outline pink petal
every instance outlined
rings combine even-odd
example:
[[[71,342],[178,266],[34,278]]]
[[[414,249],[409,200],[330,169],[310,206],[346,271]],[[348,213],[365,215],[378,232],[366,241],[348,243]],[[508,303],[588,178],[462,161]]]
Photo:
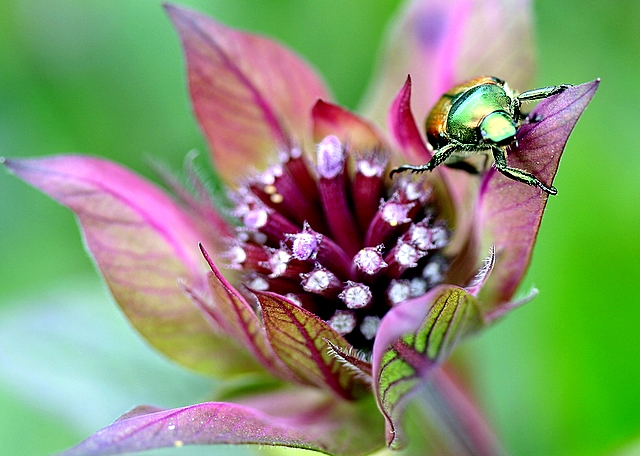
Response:
[[[528,0],[505,1],[447,0],[414,0],[400,13],[389,32],[381,65],[367,93],[364,113],[382,124],[387,107],[409,73],[413,77],[417,97],[414,101],[414,111],[418,119],[424,119],[439,97],[455,84],[479,75],[494,75],[507,80],[511,86],[521,90],[530,89],[533,61],[532,42],[530,21],[531,9]]]
[[[7,160],[6,165],[13,173],[74,211],[79,219],[87,246],[115,298],[135,327],[157,348],[184,365],[206,373],[230,373],[244,370],[249,359],[216,334],[197,309],[182,292],[178,285],[178,279],[183,278],[196,283],[202,283],[203,264],[197,247],[199,242],[208,242],[174,202],[158,188],[129,171],[113,163],[101,159],[79,156],[59,156],[43,159],[19,160]]]
[[[289,50],[265,38],[230,29],[194,11],[173,5],[166,5],[167,10],[181,37],[187,61],[189,83],[194,110],[211,147],[215,163],[226,181],[233,183],[251,166],[263,168],[269,158],[283,148],[308,142],[311,131],[309,112],[318,98],[328,96],[323,83],[309,66]]]
[[[382,420],[370,400],[357,403],[336,402],[333,398],[316,396],[311,399],[281,394],[277,399],[282,404],[290,404],[288,408],[282,407],[279,414],[269,414],[254,408],[231,403],[209,402],[172,410],[149,412],[155,409],[147,406],[130,411],[126,417],[99,431],[75,447],[65,452],[60,456],[106,456],[167,447],[181,447],[186,445],[237,444],[252,444],[304,448],[337,455],[359,456],[368,454],[382,446]]]
[[[265,292],[255,292],[262,308],[264,322],[271,345],[277,354],[301,382],[334,391],[340,397],[350,399],[369,391],[369,385],[362,381],[357,372],[346,365],[331,352],[331,344],[346,352],[354,350],[349,343],[326,323],[311,313],[276,294]]]
[[[493,169],[484,177],[479,204],[480,226],[488,243],[495,243],[497,262],[480,295],[488,310],[511,300],[531,260],[531,255],[548,197],[542,190],[508,179]],[[508,159],[509,165],[529,171],[547,185],[551,185],[568,138],[576,123],[598,88],[599,80],[569,88],[555,97],[541,101],[533,113],[541,117],[540,121],[522,126],[517,133],[519,147],[510,153]]]
[[[449,255],[457,256],[467,247],[465,243],[469,240],[469,234],[473,220],[472,207],[473,200],[472,196],[476,190],[474,185],[469,185],[477,178],[440,166],[426,176],[433,185],[438,193],[442,213],[455,229],[455,236],[448,250]],[[392,134],[405,160],[412,164],[420,164],[428,162],[431,157],[431,152],[427,147],[416,125],[411,106],[412,78],[408,77],[391,105],[388,115],[388,123]],[[466,278],[468,271],[475,268],[475,257],[470,265],[456,263],[451,271],[450,277],[457,279],[461,277]],[[395,163],[396,167],[402,163]]]
[[[322,100],[318,100],[314,106],[312,111],[313,125],[313,136],[315,141],[319,142],[329,135],[334,135],[338,137],[342,143],[354,149],[366,151],[382,147],[385,142],[382,135],[375,126],[351,112],[339,106],[326,102]]]
[[[396,142],[400,146],[400,150],[403,155],[405,160],[413,164],[419,164],[428,162],[431,159],[432,155],[418,129],[413,115],[411,109],[411,91],[412,85],[411,76],[408,76],[400,91],[394,99],[389,110],[388,119],[388,124]]]

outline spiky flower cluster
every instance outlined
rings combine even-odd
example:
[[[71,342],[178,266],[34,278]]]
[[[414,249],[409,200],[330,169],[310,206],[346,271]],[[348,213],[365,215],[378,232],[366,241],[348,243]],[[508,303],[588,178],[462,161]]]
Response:
[[[279,294],[323,319],[357,349],[370,352],[381,319],[392,306],[423,294],[443,280],[449,262],[441,250],[448,244],[449,232],[438,216],[431,189],[422,181],[402,181],[391,183],[386,178],[387,153],[377,150],[353,157],[336,136],[328,136],[318,144],[316,166],[312,168],[298,148],[282,155],[279,163],[245,185],[233,197],[236,204],[233,214],[240,221],[236,236],[225,255],[230,267],[241,271],[244,285],[250,290],[271,291]]]

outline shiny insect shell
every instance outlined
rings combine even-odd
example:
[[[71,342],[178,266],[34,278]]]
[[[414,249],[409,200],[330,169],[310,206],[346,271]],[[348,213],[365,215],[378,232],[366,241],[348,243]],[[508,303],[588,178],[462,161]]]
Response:
[[[532,174],[524,170],[508,166],[507,161],[507,147],[516,141],[517,127],[526,119],[521,110],[521,102],[544,99],[560,93],[572,86],[565,84],[535,89],[518,94],[511,90],[504,81],[495,77],[486,76],[476,78],[455,87],[443,95],[431,111],[426,121],[426,136],[434,151],[434,155],[428,163],[423,165],[404,165],[392,170],[391,175],[406,171],[419,172],[430,171],[441,164],[467,169],[471,166],[462,166],[461,160],[474,154],[492,152],[496,169],[504,175],[519,182],[538,187],[552,195],[558,194],[555,187],[545,185]]]

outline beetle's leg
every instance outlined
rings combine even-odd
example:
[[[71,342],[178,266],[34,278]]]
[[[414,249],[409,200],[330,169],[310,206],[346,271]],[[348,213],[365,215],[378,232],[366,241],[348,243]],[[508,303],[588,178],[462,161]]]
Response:
[[[392,170],[389,176],[392,178],[394,174],[409,171],[415,173],[419,173],[427,171],[431,171],[436,167],[444,162],[455,150],[457,145],[450,143],[437,150],[433,156],[427,164],[419,165],[412,165],[406,164]]]
[[[517,99],[521,102],[525,102],[543,99],[547,98],[560,93],[573,86],[569,84],[562,84],[557,86],[549,86],[541,88],[531,90],[524,92],[517,96]]]
[[[493,152],[496,169],[504,175],[517,181],[530,185],[539,187],[550,195],[557,195],[557,190],[554,186],[547,187],[532,174],[526,171],[517,168],[509,167],[506,160],[504,149],[497,147],[492,148]]]

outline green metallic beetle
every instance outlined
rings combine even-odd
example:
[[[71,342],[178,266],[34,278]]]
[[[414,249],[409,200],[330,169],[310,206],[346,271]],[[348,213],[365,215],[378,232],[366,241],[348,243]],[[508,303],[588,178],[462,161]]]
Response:
[[[485,76],[476,78],[455,87],[443,95],[427,117],[426,124],[426,135],[435,152],[430,161],[426,164],[417,166],[403,165],[391,171],[391,177],[396,173],[411,171],[417,173],[432,170],[441,164],[467,169],[473,168],[461,161],[470,156],[480,153],[492,152],[496,169],[509,178],[540,188],[551,195],[558,194],[554,186],[547,187],[532,174],[526,171],[508,166],[506,159],[508,146],[516,141],[517,128],[526,117],[520,110],[522,102],[544,99],[562,92],[572,86],[566,84],[535,89],[518,94],[511,90],[504,81],[494,77]]]

